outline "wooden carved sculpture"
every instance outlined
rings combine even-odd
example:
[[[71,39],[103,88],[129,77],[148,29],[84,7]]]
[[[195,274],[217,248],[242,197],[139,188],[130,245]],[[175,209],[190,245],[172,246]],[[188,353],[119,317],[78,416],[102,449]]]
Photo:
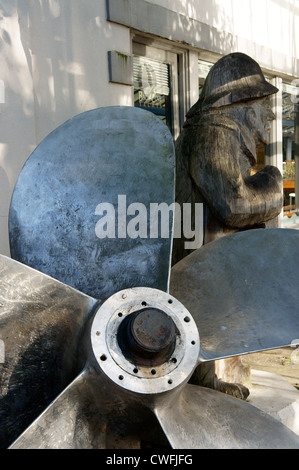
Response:
[[[205,244],[233,232],[255,228],[266,228],[267,222],[278,216],[283,206],[282,189],[282,175],[276,167],[266,166],[254,175],[252,169],[256,163],[257,148],[268,144],[271,121],[276,118],[271,110],[269,96],[277,92],[276,88],[266,81],[259,65],[250,57],[242,53],[233,53],[221,58],[211,69],[206,79],[200,98],[187,114],[183,129],[176,143],[177,174],[176,179],[176,201],[181,205],[185,203],[203,203],[204,214],[203,223],[203,243]],[[204,363],[198,367],[192,379],[193,383],[198,383],[246,399],[249,393],[247,388],[239,384],[232,384],[220,381],[215,374],[215,363]],[[184,246],[185,239],[174,239],[173,263],[177,262],[189,253]]]

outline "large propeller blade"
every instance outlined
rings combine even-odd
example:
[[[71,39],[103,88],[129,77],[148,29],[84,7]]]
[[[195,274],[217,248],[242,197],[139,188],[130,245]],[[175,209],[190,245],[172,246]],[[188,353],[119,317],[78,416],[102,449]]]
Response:
[[[164,433],[164,442],[176,449],[217,448],[299,448],[299,437],[273,418],[244,402],[213,390],[187,384],[188,378],[196,366],[199,347],[195,324],[191,316],[177,300],[163,292],[151,289],[137,288],[119,292],[103,303],[97,311],[86,339],[91,348],[88,362],[83,371],[10,447],[15,449],[44,448],[140,448],[149,428],[154,429],[157,436]],[[172,322],[174,344],[170,350],[166,341],[173,336],[170,332]]]
[[[89,381],[84,370],[59,396],[29,427],[12,445],[11,448],[23,448],[27,449],[34,448],[49,448],[53,449],[58,448],[89,448],[93,446],[103,449],[103,442],[105,439],[105,423],[101,423],[101,417],[95,414],[96,404],[95,397],[92,397],[92,391],[89,386]]]
[[[13,443],[10,448],[141,448],[141,440],[147,440],[149,428],[158,436],[164,436],[164,444],[169,443],[172,448],[299,448],[299,437],[291,432],[280,423],[248,404],[219,392],[191,385],[187,383],[198,363],[200,343],[196,325],[190,313],[179,301],[169,294],[155,289],[138,287],[121,291],[115,294],[100,305],[91,302],[94,315],[86,314],[90,321],[83,321],[85,333],[78,338],[78,347],[69,359],[77,366],[87,362],[78,376]],[[64,353],[63,347],[54,341],[49,347],[56,360]],[[60,323],[59,309],[52,326]],[[42,281],[54,282],[51,278],[42,275]],[[26,377],[26,369],[20,371],[20,378]],[[38,356],[32,356],[33,364],[38,364]],[[64,292],[70,299],[74,290],[70,288],[70,292]],[[23,268],[36,274],[30,267]],[[58,282],[59,287],[67,288]],[[34,370],[37,377],[40,371]],[[55,297],[52,289],[51,298]],[[27,315],[32,315],[32,308]],[[14,266],[20,264],[12,261]],[[22,360],[26,354],[24,350]]]
[[[182,260],[173,267],[171,273],[170,293],[183,303],[192,315],[198,327],[201,340],[200,361],[212,360],[291,345],[293,340],[299,338],[299,317],[298,313],[299,295],[298,283],[299,273],[299,232],[291,229],[257,229],[234,234],[209,243]]]
[[[180,395],[175,400],[175,404],[171,399],[167,405],[157,406],[155,410],[156,415],[173,449],[274,449],[299,448],[299,437],[282,424],[270,416],[247,403],[214,390],[187,384]]]
[[[172,228],[172,211],[169,215],[169,236],[164,238],[155,236],[159,225],[157,216],[149,231],[152,212],[161,203],[169,205],[174,202],[174,146],[171,133],[158,117],[147,111],[133,107],[111,107],[92,110],[76,116],[60,126],[44,139],[28,159],[20,174],[13,193],[9,217],[11,256],[15,259],[98,299],[105,299],[121,289],[138,286],[147,286],[164,290],[168,289],[171,250]]]
[[[0,439],[1,445],[8,443],[19,435],[32,421],[80,371],[80,361],[85,360],[78,346],[87,323],[98,304],[96,300],[37,271],[0,254],[0,338],[4,347],[4,363],[0,364]]]
[[[145,440],[157,428],[156,436],[162,433],[152,411],[152,401],[161,395],[171,394],[189,379],[192,373],[198,357],[199,341],[196,326],[183,306],[175,299],[162,291],[149,288],[135,288],[124,290],[115,294],[104,302],[97,310],[84,340],[89,347],[88,362],[83,371],[13,444],[12,448],[110,448],[140,446],[141,437]]]
[[[299,320],[296,310],[299,299],[297,282],[299,235],[295,230],[278,229],[252,230],[225,237],[199,249],[172,267],[170,289],[169,282],[172,236],[172,214],[169,210],[169,236],[156,236],[160,226],[157,216],[160,203],[172,204],[174,200],[174,148],[172,138],[166,126],[152,114],[129,106],[91,110],[68,121],[46,137],[29,158],[20,175],[13,196],[10,211],[10,237],[13,260],[0,256],[0,339],[5,348],[5,361],[0,366],[0,447],[25,448],[140,448],[142,440],[156,441],[162,439],[163,445],[178,448],[299,448],[299,438],[277,421],[248,404],[219,392],[187,384],[200,361],[206,361],[289,345],[299,336]],[[155,204],[155,217],[151,217],[152,204]]]
[[[61,394],[25,431],[9,448],[16,449],[95,449],[140,448],[143,427],[147,427],[146,417],[151,413],[143,407],[141,414],[138,403],[133,406],[130,400],[119,393],[93,368],[87,367],[82,372]],[[150,416],[152,422],[154,417]]]

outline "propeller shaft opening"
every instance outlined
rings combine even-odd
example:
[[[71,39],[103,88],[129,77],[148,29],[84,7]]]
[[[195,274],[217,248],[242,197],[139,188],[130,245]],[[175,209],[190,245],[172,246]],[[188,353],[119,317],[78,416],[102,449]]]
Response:
[[[148,367],[160,365],[169,360],[175,348],[177,329],[171,317],[161,310],[154,308],[145,308],[129,315],[123,320],[119,327],[117,334],[117,339],[120,347],[125,357],[135,365]]]

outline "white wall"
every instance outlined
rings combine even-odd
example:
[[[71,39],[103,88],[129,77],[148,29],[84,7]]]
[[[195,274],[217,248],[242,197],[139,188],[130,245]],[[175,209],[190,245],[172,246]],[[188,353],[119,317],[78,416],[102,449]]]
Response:
[[[38,143],[50,132],[67,119],[86,110],[109,105],[128,105],[132,104],[131,87],[109,83],[107,54],[107,50],[115,50],[125,53],[130,53],[131,42],[128,28],[106,22],[105,0],[1,0],[0,9],[0,80],[3,80],[5,91],[5,103],[0,105],[0,253],[9,255],[8,228],[8,214],[11,195],[18,176],[24,163]]]
[[[0,0],[0,84],[4,84],[5,97],[0,92],[0,253],[9,254],[8,231],[8,214],[11,195],[21,168],[32,151],[45,136],[67,119],[81,112],[95,107],[132,104],[132,90],[130,86],[109,83],[107,54],[108,50],[131,53],[130,28],[106,21],[106,0]],[[243,51],[255,58],[263,66],[272,70],[279,70],[298,77],[299,25],[299,0],[146,0],[150,3],[181,14],[210,26],[204,29],[204,35],[196,42],[198,46],[219,53],[235,50]],[[154,15],[148,21],[159,25],[165,16],[159,18]],[[177,23],[167,26],[173,29],[181,25]]]
[[[23,47],[17,10],[17,1],[1,1],[0,14],[2,18],[0,25],[1,44],[0,63],[0,79],[3,80],[5,95],[5,103],[0,104],[0,253],[8,254],[8,212],[11,194],[18,174],[26,157],[33,149],[35,144],[34,121],[34,104],[31,72],[28,65],[25,51]]]
[[[106,22],[105,0],[66,0],[29,0],[30,38],[30,57],[33,69],[33,81],[35,93],[36,133],[37,142],[47,135],[50,127],[55,127],[70,117],[86,110],[101,106],[118,104],[125,105],[131,104],[131,91],[130,87],[115,84],[109,84],[108,73],[107,51],[111,48],[125,53],[130,53],[130,36],[127,28]]]
[[[236,51],[245,52],[258,60],[264,66],[273,70],[279,70],[291,75],[298,76],[299,32],[299,0],[165,0],[150,0],[150,3],[161,6],[206,24],[217,29],[220,33],[222,44],[212,44],[216,40],[211,33],[210,50],[215,46],[215,52],[219,52],[222,48],[225,53],[229,47]],[[225,33],[230,33],[229,38]]]

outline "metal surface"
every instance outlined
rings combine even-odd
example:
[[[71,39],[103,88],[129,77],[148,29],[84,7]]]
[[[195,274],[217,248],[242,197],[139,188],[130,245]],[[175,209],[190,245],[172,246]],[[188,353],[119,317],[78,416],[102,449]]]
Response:
[[[139,448],[147,441],[149,428],[156,434],[156,439],[163,443],[163,448],[187,449],[299,449],[299,438],[278,421],[245,402],[209,389],[188,385],[176,394],[165,393],[162,403],[150,401],[147,397],[124,394],[123,390],[117,389],[95,370],[86,368],[77,378],[12,445],[11,449],[96,449]]]
[[[188,384],[174,402],[170,400],[168,404],[156,408],[155,413],[173,449],[276,449],[299,448],[299,437],[272,417],[243,401],[213,390]]]
[[[178,392],[187,381],[196,366],[199,348],[199,340],[196,327],[189,313],[178,301],[168,294],[155,289],[143,288],[135,288],[118,292],[101,305],[95,314],[86,341],[92,349],[88,362],[82,372],[27,430],[12,444],[11,448],[128,448],[139,446],[142,439],[147,440],[149,432],[154,433],[167,443],[166,439],[152,411],[153,405]],[[133,313],[142,309],[147,311],[148,307],[164,311],[176,325],[177,333],[176,344],[173,354],[169,360],[155,368],[130,362],[123,355],[117,339],[117,333],[120,323]]]
[[[233,356],[291,345],[292,341],[299,337],[299,317],[298,313],[299,297],[298,281],[299,275],[299,231],[290,229],[260,229],[242,232],[219,239],[204,246],[181,261],[171,269],[170,293],[180,300],[191,313],[198,327],[201,340],[200,360],[203,361]]]
[[[78,351],[78,346],[82,338],[87,321],[91,318],[94,310],[99,303],[95,300],[39,272],[0,254],[0,339],[5,347],[4,363],[0,365],[0,447],[6,447],[28,426],[80,371],[87,356],[83,350]]]
[[[25,432],[11,445],[12,449],[45,449],[95,448],[99,449],[142,448],[142,441],[149,439],[149,431],[162,441],[165,448],[183,449],[210,448],[299,448],[299,437],[273,418],[242,401],[212,390],[187,384],[188,378],[196,366],[199,347],[196,326],[190,314],[178,301],[168,294],[147,288],[138,288],[121,291],[110,298],[96,311],[88,336],[92,351],[87,364],[82,372]],[[177,345],[171,359],[154,369],[129,362],[123,355],[117,340],[117,329],[122,321],[142,306],[146,309],[145,303],[152,308],[159,308],[172,318],[177,328]]]
[[[167,127],[152,113],[132,107],[111,107],[92,110],[76,116],[59,127],[44,139],[28,159],[18,179],[12,198],[9,217],[9,225],[11,252],[13,258],[53,277],[95,298],[104,300],[117,291],[128,287],[145,286],[166,290],[168,286],[172,232],[172,216],[171,212],[169,238],[151,238],[148,232],[151,203],[174,203],[174,149],[172,137]],[[107,221],[107,227],[101,227],[101,235],[107,231],[108,238],[98,238],[95,230],[103,215]],[[138,213],[140,206],[130,206],[135,203],[143,204],[146,212]],[[143,225],[147,233],[142,232],[141,237],[133,238]],[[98,208],[99,204],[106,204],[107,214]]]
[[[146,428],[151,427],[161,433],[158,426],[149,410],[143,406],[139,401],[123,394],[119,393],[118,389],[110,383],[93,368],[86,368],[70,385],[18,439],[11,445],[10,449],[96,449],[139,448],[141,439],[146,439]]]
[[[176,329],[175,324],[169,315],[158,309],[154,308],[145,308],[129,315],[121,324],[118,330],[118,341],[121,347],[123,354],[138,365],[146,365],[150,366],[160,365],[170,359],[175,348],[176,340]]]
[[[288,345],[299,336],[298,301],[298,231],[283,229],[252,230],[226,237],[203,247],[173,267],[170,290],[168,294],[171,238],[136,238],[128,237],[126,223],[130,220],[137,231],[138,219],[124,219],[119,197],[126,194],[126,204],[142,203],[149,215],[151,202],[172,204],[174,197],[174,156],[172,139],[166,127],[150,113],[138,109],[117,107],[94,110],[75,117],[48,136],[32,154],[21,173],[13,195],[10,212],[10,237],[13,256],[40,272],[0,255],[0,339],[5,346],[5,363],[0,365],[0,447],[23,448],[140,448],[143,442],[162,443],[165,448],[299,448],[299,438],[278,422],[246,403],[218,392],[187,384],[199,362]],[[116,208],[115,238],[98,238],[95,230],[100,214],[97,207],[106,202]],[[136,205],[125,215],[133,217]],[[51,274],[57,281],[42,273]]]
[[[197,328],[191,316],[184,306],[173,297],[166,293],[156,289],[146,288],[133,288],[116,293],[101,305],[94,318],[91,330],[91,341],[93,353],[100,367],[111,380],[128,391],[143,394],[158,394],[172,390],[188,380],[191,376],[196,365],[199,352],[199,340]],[[139,358],[135,360],[129,359],[124,355],[118,340],[118,332],[121,325],[128,317],[143,308],[146,312],[148,308],[161,310],[174,322],[176,329],[176,341],[171,357],[161,364],[157,365],[140,363]]]

